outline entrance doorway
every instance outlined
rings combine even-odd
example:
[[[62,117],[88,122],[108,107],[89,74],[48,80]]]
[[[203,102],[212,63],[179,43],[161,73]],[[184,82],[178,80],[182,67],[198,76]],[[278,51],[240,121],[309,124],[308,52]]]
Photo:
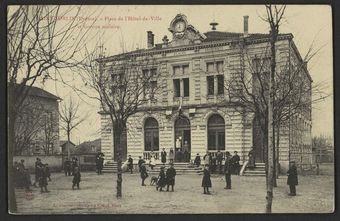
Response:
[[[175,122],[175,149],[175,161],[178,162],[190,162],[191,154],[191,137],[190,122],[188,118],[181,116]]]
[[[120,151],[121,158],[123,162],[127,159],[127,135],[126,130],[125,128],[122,132],[120,140],[121,144]],[[119,153],[118,148],[114,148],[114,161],[117,161]],[[118,140],[114,139],[114,146],[116,147],[118,146],[117,141]]]
[[[264,136],[258,121],[257,120],[256,116],[253,121],[253,145],[255,153],[255,162],[262,163],[264,162]]]

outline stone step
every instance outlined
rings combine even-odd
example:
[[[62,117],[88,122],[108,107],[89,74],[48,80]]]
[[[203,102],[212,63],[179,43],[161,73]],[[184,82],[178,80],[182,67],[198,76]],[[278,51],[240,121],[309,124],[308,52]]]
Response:
[[[260,173],[258,174],[249,174],[246,173],[242,175],[245,176],[263,176],[263,177],[267,175],[265,174]]]

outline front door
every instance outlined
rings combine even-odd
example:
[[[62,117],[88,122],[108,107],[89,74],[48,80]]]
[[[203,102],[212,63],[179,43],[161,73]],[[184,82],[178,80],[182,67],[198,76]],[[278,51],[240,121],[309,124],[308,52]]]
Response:
[[[175,123],[175,143],[176,147],[175,156],[175,161],[178,162],[190,162],[191,152],[191,136],[190,123],[189,119],[185,118],[186,117],[182,117],[178,119],[177,119]]]
[[[264,137],[263,133],[259,124],[256,120],[256,117],[253,121],[253,145],[255,153],[255,162],[260,162],[260,163],[264,162]]]

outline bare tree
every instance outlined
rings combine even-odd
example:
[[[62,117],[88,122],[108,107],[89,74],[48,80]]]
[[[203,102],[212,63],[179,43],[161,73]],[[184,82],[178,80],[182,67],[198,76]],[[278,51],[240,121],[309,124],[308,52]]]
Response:
[[[280,136],[280,129],[288,126],[286,125],[294,126],[291,121],[299,114],[304,115],[307,119],[311,120],[311,105],[323,99],[329,95],[320,92],[313,100],[311,94],[316,91],[322,91],[323,84],[316,84],[312,85],[312,81],[309,75],[306,64],[315,56],[320,49],[316,50],[311,47],[304,58],[299,57],[298,52],[294,52],[295,44],[289,40],[289,49],[285,57],[277,60],[276,56],[277,50],[277,43],[283,39],[290,39],[293,37],[283,34],[279,34],[279,29],[284,17],[286,6],[278,6],[266,5],[267,16],[264,20],[269,24],[271,30],[263,47],[254,54],[254,50],[247,45],[247,40],[239,43],[241,69],[239,74],[232,75],[227,81],[226,85],[230,101],[238,104],[235,109],[241,114],[253,114],[255,120],[254,122],[261,130],[262,138],[258,137],[261,141],[264,147],[266,168],[267,201],[266,212],[270,213],[271,209],[273,194],[273,188],[276,184],[276,177],[278,173],[278,163]],[[300,129],[296,126],[295,130]]]
[[[8,149],[9,169],[13,164],[13,152],[15,149],[15,123],[24,102],[32,86],[39,80],[43,82],[49,79],[50,74],[59,69],[64,69],[72,67],[77,64],[77,55],[82,48],[82,42],[88,37],[88,32],[89,28],[80,28],[88,20],[82,19],[78,19],[82,8],[78,6],[73,6],[65,8],[58,6],[35,6],[21,5],[10,7],[8,11],[7,34],[7,54],[8,94],[8,112],[9,124],[8,128],[9,136]],[[16,204],[13,186],[13,174],[11,169],[9,171],[9,207],[11,212],[16,212]],[[63,20],[67,18],[71,18],[68,20]]]
[[[152,56],[143,55],[141,50],[110,57],[102,57],[102,46],[99,46],[100,50],[96,50],[93,52],[87,52],[86,57],[89,61],[84,64],[81,74],[86,86],[96,91],[98,95],[89,97],[96,99],[100,102],[103,113],[109,116],[112,124],[115,155],[118,164],[117,179],[117,191],[116,198],[122,198],[122,163],[125,145],[122,141],[122,137],[127,129],[127,122],[129,117],[140,111],[147,104],[155,102],[157,92],[160,82],[156,83],[160,72]],[[86,94],[78,89],[74,88],[77,91]]]
[[[71,97],[68,103],[63,103],[60,108],[59,114],[61,121],[61,128],[66,132],[67,136],[67,141],[70,142],[70,140],[71,132],[79,126],[86,118],[85,116],[80,116],[79,109],[79,103],[74,103],[74,102]],[[70,158],[70,153],[69,144],[68,147],[68,158]]]

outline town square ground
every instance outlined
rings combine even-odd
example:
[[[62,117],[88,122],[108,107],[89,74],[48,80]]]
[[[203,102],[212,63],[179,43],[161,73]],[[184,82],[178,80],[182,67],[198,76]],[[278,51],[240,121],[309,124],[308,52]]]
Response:
[[[72,190],[72,176],[67,177],[62,173],[52,174],[52,181],[48,184],[49,193],[40,193],[40,189],[32,187],[32,193],[27,193],[22,189],[16,189],[16,195],[19,213],[24,214],[146,214],[172,214],[177,213],[181,214],[194,213],[263,213],[265,209],[265,177],[245,176],[232,176],[232,190],[224,189],[225,184],[223,176],[212,175],[212,182],[211,195],[204,195],[201,186],[202,175],[178,175],[176,179],[175,192],[157,192],[154,186],[150,186],[150,176],[146,181],[147,186],[142,186],[139,173],[129,174],[124,172],[123,179],[123,198],[118,200],[115,195],[116,191],[116,174],[107,173],[100,176],[93,172],[83,172],[79,190]],[[289,188],[286,184],[286,176],[282,175],[278,180],[278,186],[274,190],[273,213],[332,213],[334,206],[334,179],[332,175],[300,175],[297,190],[297,196],[293,197],[288,195]]]

